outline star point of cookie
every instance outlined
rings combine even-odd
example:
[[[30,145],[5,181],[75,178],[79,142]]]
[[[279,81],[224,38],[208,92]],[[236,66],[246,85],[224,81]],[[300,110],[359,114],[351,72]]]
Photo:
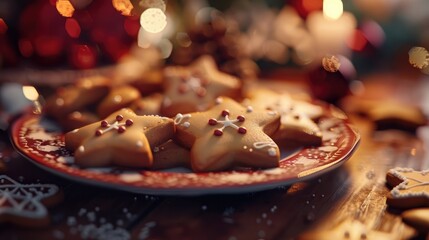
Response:
[[[373,239],[382,240],[387,239],[385,240],[400,239],[390,233],[373,230],[365,225],[365,224],[357,220],[348,219],[342,221],[336,226],[328,230],[324,231],[318,230],[307,233],[300,236],[299,240],[314,240],[312,239],[323,240],[340,239],[349,240],[369,240]]]
[[[165,85],[165,96],[161,108],[162,114],[166,116],[173,116],[178,113],[185,113],[199,111],[203,111],[214,105],[214,101],[217,97],[222,95],[234,98],[240,97],[241,93],[241,82],[236,78],[218,70],[214,61],[210,56],[203,56],[198,59],[191,65],[187,67],[178,67],[180,66],[169,67],[165,69],[166,84]]]
[[[320,145],[322,141],[322,133],[317,124],[313,120],[320,118],[323,114],[323,110],[322,107],[303,101],[294,100],[287,93],[281,94],[267,90],[257,90],[252,92],[251,97],[246,101],[242,103],[245,105],[251,105],[254,107],[264,109],[269,109],[277,111],[281,116],[281,125],[279,129],[273,137],[275,141],[291,140],[298,141],[305,145]]]
[[[207,111],[176,115],[175,122],[177,131],[176,136],[177,141],[191,149],[191,165],[193,170],[197,172],[226,170],[236,167],[242,167],[265,168],[277,167],[279,163],[280,151],[278,147],[270,137],[278,129],[280,122],[280,117],[277,112],[264,110],[258,111],[243,106],[231,99],[224,97],[217,100],[218,104]]]
[[[5,175],[0,175],[0,222],[12,222],[17,224],[30,225],[43,225],[48,223],[48,212],[42,202],[51,203],[55,203],[54,198],[59,194],[59,189],[56,185],[50,184],[22,184]]]
[[[174,124],[172,119],[158,116],[137,116],[131,109],[121,109],[103,120],[72,131],[65,135],[66,148],[74,152],[75,162],[79,165],[85,167],[96,167],[109,165],[113,164],[117,165],[133,167],[151,167],[153,163],[153,156],[151,150],[151,146],[156,146],[172,138],[174,133]]]
[[[389,185],[393,187],[387,199],[387,202],[390,206],[402,208],[409,208],[416,207],[429,206],[429,170],[419,171],[409,168],[396,168],[389,170],[386,176],[386,180]]]

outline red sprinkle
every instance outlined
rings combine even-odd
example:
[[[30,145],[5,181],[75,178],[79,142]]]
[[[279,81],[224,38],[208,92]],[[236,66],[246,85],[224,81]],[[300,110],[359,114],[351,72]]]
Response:
[[[117,121],[122,121],[123,120],[123,116],[121,115],[117,115],[116,118]]]
[[[227,116],[231,113],[228,112],[230,111],[226,109],[227,110],[223,110],[221,114],[222,114],[222,116],[226,117]]]
[[[124,126],[120,126],[117,131],[119,132],[117,133],[124,133],[126,131],[126,127]]]
[[[241,115],[240,114],[237,118],[240,122],[244,122],[245,121],[245,117]]]
[[[216,119],[212,118],[210,120],[209,118],[208,124],[214,126],[212,125],[216,125],[218,123]]]
[[[109,124],[106,120],[102,120],[104,121],[101,121],[101,127],[105,128],[109,126]]]
[[[244,127],[239,127],[238,129],[238,133],[243,134],[245,134],[247,131],[248,130]]]
[[[223,133],[223,131],[219,129],[215,129],[217,130],[214,130],[214,135],[217,136],[221,136]]]
[[[127,119],[125,124],[127,125],[125,126],[129,126],[133,125],[133,120],[131,119]]]
[[[96,136],[100,136],[104,133],[100,130],[97,130],[95,133]]]

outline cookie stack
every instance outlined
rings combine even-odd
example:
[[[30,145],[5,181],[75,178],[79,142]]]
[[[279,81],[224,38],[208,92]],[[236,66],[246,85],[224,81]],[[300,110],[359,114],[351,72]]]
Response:
[[[121,85],[104,77],[95,77],[80,79],[73,85],[59,90],[47,100],[45,114],[58,122],[67,133],[65,139],[67,149],[74,152],[75,163],[83,167],[98,167],[112,165],[152,169],[162,169],[180,166],[190,168],[196,172],[205,172],[249,168],[271,168],[279,166],[282,145],[317,146],[322,143],[322,133],[318,126],[318,121],[326,113],[323,106],[307,101],[294,99],[290,94],[277,92],[259,87],[249,92],[246,81],[218,70],[215,62],[210,56],[204,55],[188,66],[173,66],[151,69],[138,78]],[[155,82],[160,87],[154,87]],[[150,72],[159,74],[146,74]]]

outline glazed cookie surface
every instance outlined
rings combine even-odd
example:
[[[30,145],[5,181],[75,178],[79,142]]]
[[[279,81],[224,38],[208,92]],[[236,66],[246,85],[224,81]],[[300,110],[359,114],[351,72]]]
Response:
[[[268,90],[256,90],[250,95],[248,100],[243,102],[244,105],[249,105],[255,108],[267,109],[277,111],[281,116],[281,124],[279,129],[272,138],[278,142],[285,140],[289,140],[298,142],[304,145],[320,145],[322,141],[322,133],[317,124],[313,120],[321,117],[323,113],[322,107],[306,102],[292,99],[291,96],[286,93],[281,94]]]
[[[429,206],[429,170],[419,171],[413,169],[407,168],[395,168],[388,171],[386,178],[387,184],[393,187],[387,199],[387,202],[390,206],[402,208],[409,208],[425,206]]]
[[[116,165],[132,167],[151,167],[153,163],[153,158],[151,146],[157,146],[172,138],[174,133],[174,127],[173,120],[168,118],[157,116],[137,116],[131,109],[121,109],[103,120],[67,133],[65,137],[66,148],[74,152],[75,163],[83,167],[96,167],[112,165]]]
[[[184,114],[177,114],[174,121],[177,129],[176,140],[183,145],[191,149],[191,167],[195,172],[217,171],[240,167],[268,168],[275,167],[279,165],[280,152],[278,147],[270,137],[278,129],[280,122],[280,116],[277,112],[264,110],[254,110],[250,107],[244,107],[230,98],[223,97],[217,99],[217,105],[205,112],[199,112]]]
[[[121,109],[129,106],[135,101],[141,97],[140,92],[135,88],[131,86],[127,85],[122,85],[124,86],[119,86],[112,89],[109,93],[99,104],[97,108],[97,113],[101,118],[106,117],[110,114]]]
[[[241,82],[236,78],[225,73],[220,72],[217,68],[212,58],[208,56],[203,56],[195,61],[192,65],[185,67],[176,66],[174,67],[167,67],[164,72],[165,74],[165,96],[161,108],[162,115],[171,117],[179,113],[186,113],[198,111],[203,111],[214,105],[216,97],[221,95],[236,98],[241,97]]]

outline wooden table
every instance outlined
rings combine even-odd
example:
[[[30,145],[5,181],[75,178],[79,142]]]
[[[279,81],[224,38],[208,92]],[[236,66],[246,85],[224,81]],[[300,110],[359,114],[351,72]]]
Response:
[[[429,168],[429,157],[424,154],[429,145],[429,127],[419,129],[418,136],[398,131],[374,132],[372,123],[365,118],[351,115],[351,120],[358,128],[362,137],[360,146],[352,158],[339,168],[313,180],[262,192],[236,195],[214,195],[194,197],[160,197],[109,190],[83,185],[54,176],[38,168],[18,155],[12,148],[6,132],[0,132],[0,174],[7,175],[23,183],[31,183],[36,182],[57,184],[64,192],[64,201],[49,209],[51,224],[45,228],[30,229],[7,224],[0,225],[0,239],[183,239],[223,239],[227,240],[256,239],[322,239],[308,234],[330,234],[343,223],[358,221],[364,225],[367,232],[376,231],[389,239],[424,239],[424,236],[415,238],[415,231],[402,222],[397,209],[390,209],[386,204],[386,197],[390,191],[385,184],[385,174],[391,167],[412,167],[418,169]]]

